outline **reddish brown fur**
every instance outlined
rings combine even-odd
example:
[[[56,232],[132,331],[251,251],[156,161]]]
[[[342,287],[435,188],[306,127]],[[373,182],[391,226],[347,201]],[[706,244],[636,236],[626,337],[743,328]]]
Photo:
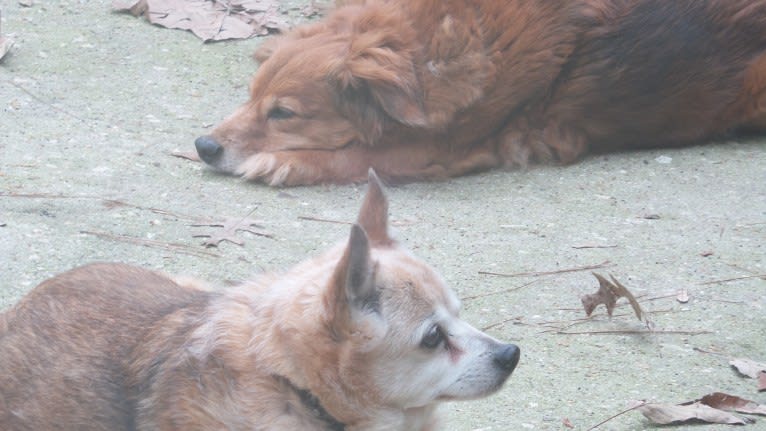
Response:
[[[266,42],[255,56],[262,64],[252,80],[251,100],[196,144],[201,157],[216,169],[277,185],[361,181],[370,165],[387,178],[403,180],[441,178],[501,166],[522,166],[533,161],[571,163],[590,149],[601,151],[632,147],[681,145],[708,140],[741,128],[763,130],[766,123],[766,0],[375,0],[350,2],[322,20]],[[275,106],[291,111],[288,119],[274,111]]]

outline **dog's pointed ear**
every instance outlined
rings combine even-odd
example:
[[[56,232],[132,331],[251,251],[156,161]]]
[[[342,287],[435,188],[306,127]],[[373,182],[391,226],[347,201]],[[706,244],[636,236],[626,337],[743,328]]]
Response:
[[[345,295],[352,312],[375,313],[380,313],[379,293],[375,285],[374,275],[374,264],[370,256],[370,245],[368,237],[364,229],[357,224],[353,224],[351,231],[347,251],[347,257],[344,280]]]
[[[353,340],[359,343],[361,348],[372,348],[385,333],[388,327],[382,317],[380,297],[381,293],[375,283],[376,264],[371,257],[371,249],[368,237],[364,229],[357,224],[353,224],[351,231],[348,244],[334,272],[328,300],[330,323],[334,336],[337,340]]]
[[[368,174],[368,189],[358,215],[357,222],[365,231],[371,242],[378,245],[389,245],[393,242],[388,233],[388,201],[385,195],[382,183],[374,170],[370,168]]]
[[[427,117],[424,107],[422,86],[415,70],[413,47],[415,38],[412,30],[403,25],[404,18],[375,12],[374,8],[370,8],[369,12],[358,17],[353,28],[347,56],[331,74],[331,80],[336,88],[336,103],[343,114],[356,125],[366,143],[371,144],[379,137],[382,132],[384,122],[393,121],[416,127],[423,127],[427,125]],[[380,23],[385,20],[395,21],[391,23]]]

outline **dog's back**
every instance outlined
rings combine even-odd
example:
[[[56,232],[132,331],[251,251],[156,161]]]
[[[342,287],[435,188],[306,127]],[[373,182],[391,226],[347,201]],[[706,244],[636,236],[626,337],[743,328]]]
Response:
[[[175,313],[187,319],[201,311],[213,294],[177,285],[172,280],[154,272],[121,264],[93,264],[75,269],[43,283],[13,308],[0,316],[0,388],[14,388],[0,393],[0,430],[74,429],[85,430],[112,430],[134,430],[134,413],[132,379],[126,371],[127,361],[136,345],[158,320]]]
[[[549,101],[545,113],[548,122],[558,122],[571,128],[581,130],[594,148],[608,148],[686,144],[721,134],[766,116],[760,101],[766,94],[766,0],[725,0],[703,1],[694,0],[598,1],[590,0],[593,5],[604,5],[591,30],[586,32],[580,45],[561,73],[560,84]]]

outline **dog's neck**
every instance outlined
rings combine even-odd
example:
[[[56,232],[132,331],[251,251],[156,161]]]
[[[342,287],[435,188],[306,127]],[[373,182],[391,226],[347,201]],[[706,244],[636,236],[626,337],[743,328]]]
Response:
[[[314,418],[318,421],[326,425],[323,429],[334,431],[346,431],[346,425],[331,415],[322,405],[318,398],[308,390],[297,387],[295,384],[285,377],[281,376],[274,376],[275,379],[297,395],[305,409],[313,414]]]

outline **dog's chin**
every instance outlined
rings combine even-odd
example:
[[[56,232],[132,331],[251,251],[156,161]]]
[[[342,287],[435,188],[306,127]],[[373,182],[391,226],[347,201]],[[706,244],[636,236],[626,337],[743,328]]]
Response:
[[[454,401],[469,401],[484,398],[498,392],[504,385],[510,375],[510,372],[508,375],[496,380],[493,384],[478,390],[471,388],[471,390],[460,390],[456,393],[450,393],[447,387],[447,393],[442,394],[435,399],[439,402]]]

